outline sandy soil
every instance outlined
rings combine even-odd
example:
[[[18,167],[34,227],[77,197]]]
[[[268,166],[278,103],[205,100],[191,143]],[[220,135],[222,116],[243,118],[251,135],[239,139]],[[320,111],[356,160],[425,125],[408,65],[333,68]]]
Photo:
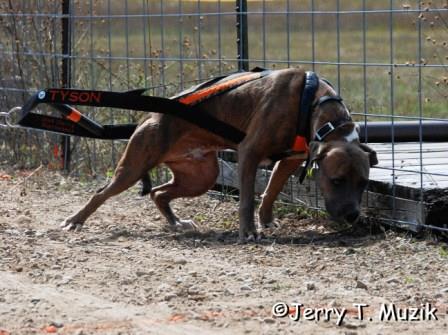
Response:
[[[448,249],[445,245],[430,238],[418,240],[405,233],[389,232],[374,233],[367,228],[338,232],[332,224],[322,219],[300,219],[296,213],[288,213],[282,208],[281,229],[267,232],[267,238],[258,244],[237,245],[237,203],[207,196],[174,202],[176,210],[183,218],[193,218],[200,226],[199,233],[174,233],[165,231],[164,222],[149,199],[138,196],[136,187],[108,201],[87,223],[81,232],[62,232],[57,226],[65,217],[78,209],[104,181],[76,180],[42,169],[35,171],[14,171],[4,167],[0,173],[0,335],[57,333],[64,334],[272,334],[280,333],[325,334],[446,334],[448,330]],[[415,308],[420,308],[417,321],[395,320],[392,312],[390,321],[380,320],[381,312],[392,308],[413,313]],[[286,302],[290,307],[287,317],[274,317],[272,309],[277,302]],[[321,313],[319,320],[311,320],[317,310],[331,312],[328,322]],[[356,303],[369,305],[363,309],[363,320],[359,320]],[[345,310],[346,314],[339,326],[335,313]],[[297,303],[303,304],[299,321],[294,321],[298,309]]]

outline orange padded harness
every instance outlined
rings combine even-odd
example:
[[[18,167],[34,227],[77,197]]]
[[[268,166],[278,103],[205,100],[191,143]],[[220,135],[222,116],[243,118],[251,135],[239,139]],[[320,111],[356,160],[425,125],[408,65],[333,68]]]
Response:
[[[198,90],[181,97],[177,99],[180,102],[187,105],[194,105],[203,101],[211,97],[219,94],[229,90],[246,83],[250,81],[258,79],[266,75],[266,71],[261,71],[263,72],[258,72],[245,74],[232,79],[226,80]],[[306,138],[302,136],[296,136],[294,143],[292,147],[292,151],[307,154],[309,150],[308,146],[308,142]]]
[[[248,82],[265,76],[265,72],[256,72],[242,75],[235,78],[223,81],[208,87],[203,88],[193,92],[192,93],[178,99],[178,101],[182,103],[187,105],[191,105],[196,104],[205,100],[215,95],[219,94]]]

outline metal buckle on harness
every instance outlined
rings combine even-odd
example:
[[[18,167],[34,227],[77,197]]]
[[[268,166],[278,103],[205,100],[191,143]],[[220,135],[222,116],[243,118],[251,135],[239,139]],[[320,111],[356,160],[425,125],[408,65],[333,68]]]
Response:
[[[328,122],[317,131],[315,136],[318,141],[322,141],[326,136],[332,132],[335,128],[331,122]]]
[[[22,110],[22,107],[21,107],[18,106],[13,108],[7,112],[1,112],[0,114],[0,118],[4,118],[2,119],[0,119],[0,127],[5,128],[17,128],[20,126],[16,124],[15,125],[11,118],[14,113],[23,111]]]

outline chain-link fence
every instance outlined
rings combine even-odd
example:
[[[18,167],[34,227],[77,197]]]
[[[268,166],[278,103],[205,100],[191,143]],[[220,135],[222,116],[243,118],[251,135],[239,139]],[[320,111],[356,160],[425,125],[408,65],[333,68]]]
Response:
[[[415,121],[421,124],[427,120],[446,122],[448,111],[448,1],[442,0],[429,2],[396,0],[328,1],[318,0],[296,1],[290,0],[230,1],[192,0],[128,1],[108,0],[12,1],[0,2],[0,110],[5,111],[24,102],[30,94],[41,88],[63,86],[78,88],[123,91],[147,86],[151,95],[170,96],[189,86],[211,77],[257,66],[273,69],[300,66],[314,70],[331,81],[349,105],[356,120],[364,124],[374,121],[387,121],[390,125],[390,145],[378,148],[383,164],[372,174],[390,185],[392,201],[384,205],[396,212],[400,178],[414,177],[411,187],[417,190],[414,199],[417,207],[423,205],[427,180],[437,180],[434,189],[448,180],[448,175],[443,167],[446,152],[442,144],[432,149],[423,141],[422,126],[418,127],[416,144],[404,148],[395,143],[394,127],[403,121]],[[25,130],[0,128],[0,162],[21,167],[31,167],[43,164],[56,168],[62,167],[66,143],[59,135]],[[113,169],[124,147],[124,142],[72,138],[68,146],[71,154],[70,171],[77,174],[104,174]],[[89,116],[101,123],[137,122],[142,114],[114,110],[90,108],[86,110]],[[424,152],[434,153],[428,161]],[[428,170],[427,166],[435,166],[435,170]],[[369,138],[367,126],[365,136]],[[293,201],[299,197],[291,195]]]

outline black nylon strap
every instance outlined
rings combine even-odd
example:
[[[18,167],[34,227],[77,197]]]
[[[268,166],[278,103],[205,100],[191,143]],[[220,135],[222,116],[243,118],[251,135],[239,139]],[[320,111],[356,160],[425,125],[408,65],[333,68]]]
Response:
[[[301,136],[306,138],[309,143],[310,137],[310,128],[312,108],[312,104],[316,93],[319,86],[319,79],[316,73],[311,71],[307,71],[306,73],[304,85],[302,90],[298,116],[297,135]]]
[[[32,96],[22,108],[21,120],[17,124],[26,127],[78,136],[107,139],[116,139],[129,138],[137,125],[133,124],[127,125],[101,125],[78,112],[72,105],[82,105],[98,107],[108,107],[159,113],[172,115],[196,125],[238,145],[245,138],[245,133],[205,112],[197,105],[203,100],[199,100],[192,104],[187,105],[176,100],[212,85],[229,77],[233,78],[246,75],[247,72],[217,77],[212,79],[169,99],[160,97],[146,96],[141,95],[148,89],[138,89],[122,93],[116,92],[67,89],[49,89],[41,91]],[[205,99],[224,93],[243,84],[269,75],[272,71],[259,68],[256,68],[249,72],[261,74],[222,88],[210,93]],[[45,116],[31,112],[39,103],[48,103],[61,112],[65,117],[74,119],[75,123],[69,120]]]
[[[217,119],[213,116],[207,113],[197,106],[188,106],[177,101],[165,98],[140,95],[141,91],[127,92],[121,93],[115,92],[69,89],[48,89],[39,92],[34,96],[34,100],[27,103],[24,107],[24,117],[33,108],[40,103],[47,103],[57,105],[80,105],[98,107],[107,107],[158,113],[169,114],[194,124],[202,128],[210,131],[224,138],[237,144],[241,142],[245,137],[245,133],[231,125]],[[21,120],[18,124],[25,125],[30,126],[28,122]]]
[[[310,139],[310,132],[311,116],[313,108],[313,102],[314,98],[319,86],[319,78],[316,73],[308,70],[305,74],[303,89],[301,93],[300,105],[299,106],[296,135],[304,137],[309,143]],[[296,153],[289,151],[276,154],[269,157],[274,161],[276,161],[293,156]],[[305,176],[306,171],[304,171],[300,178],[301,184]]]
[[[102,125],[103,129],[102,133],[98,135],[69,120],[51,116],[43,115],[30,112],[20,122],[20,126],[24,127],[36,129],[44,131],[49,131],[61,134],[85,137],[90,138],[112,140],[129,139],[135,130],[137,126],[136,124],[105,125]]]

